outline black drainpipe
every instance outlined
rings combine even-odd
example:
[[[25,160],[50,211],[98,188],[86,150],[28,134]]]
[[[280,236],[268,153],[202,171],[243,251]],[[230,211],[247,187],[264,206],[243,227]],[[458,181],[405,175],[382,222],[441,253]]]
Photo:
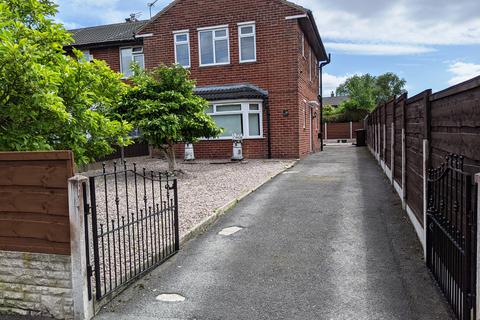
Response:
[[[270,108],[269,103],[268,96],[264,98],[264,107],[266,111],[267,120],[266,118],[267,126],[267,143],[268,155],[268,159],[271,159],[272,157],[271,144],[271,132],[270,113]]]
[[[327,60],[321,63],[319,67],[320,81],[320,92],[319,96],[320,106],[320,135],[321,151],[323,151],[323,147],[324,143],[323,142],[324,138],[324,134],[323,129],[324,131],[323,120],[323,67],[327,65],[331,62],[331,54],[328,54]]]

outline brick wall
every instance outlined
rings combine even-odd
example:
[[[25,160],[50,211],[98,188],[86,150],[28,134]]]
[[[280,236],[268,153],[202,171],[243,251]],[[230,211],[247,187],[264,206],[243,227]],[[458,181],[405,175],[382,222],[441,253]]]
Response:
[[[311,83],[299,80],[299,74],[305,75],[305,65],[299,66],[301,51],[299,26],[297,20],[286,20],[285,17],[304,13],[296,8],[275,0],[255,2],[251,0],[243,0],[232,2],[226,7],[224,1],[216,0],[203,1],[181,0],[157,20],[146,27],[141,33],[146,34],[153,33],[152,37],[144,38],[144,49],[147,68],[154,68],[162,63],[169,64],[175,62],[173,30],[190,30],[191,72],[192,78],[196,79],[199,86],[210,85],[221,85],[237,83],[250,83],[269,91],[269,103],[271,112],[271,139],[272,157],[277,158],[295,158],[308,153],[310,132],[306,132],[299,126],[301,113],[299,101],[305,97],[308,101],[317,100],[318,88],[318,74]],[[198,33],[196,28],[220,25],[229,24],[230,57],[231,65],[219,66],[199,67]],[[238,22],[256,21],[257,63],[239,63]],[[231,156],[231,141],[210,141],[197,144],[195,148],[196,155],[217,158],[224,158]],[[244,140],[244,153],[246,157],[267,157],[267,134],[266,111],[263,115],[264,140]],[[319,149],[318,142],[315,138],[315,149]],[[284,116],[283,110],[288,110],[288,116]],[[299,98],[299,87],[302,92]],[[306,40],[306,48],[310,48]]]
[[[73,309],[70,256],[50,254],[46,254],[15,252],[0,251],[0,314],[13,314],[17,315],[51,317],[57,319],[73,319]]]
[[[299,121],[299,148],[300,156],[302,157],[312,152],[320,151],[320,142],[318,138],[319,128],[319,122],[320,116],[319,107],[312,108],[307,104],[311,101],[318,102],[319,84],[319,79],[318,60],[311,50],[311,47],[305,38],[303,46],[305,50],[302,50],[302,31],[297,25],[298,45],[298,92],[299,108],[300,112]],[[311,79],[310,76],[310,67],[311,69]]]

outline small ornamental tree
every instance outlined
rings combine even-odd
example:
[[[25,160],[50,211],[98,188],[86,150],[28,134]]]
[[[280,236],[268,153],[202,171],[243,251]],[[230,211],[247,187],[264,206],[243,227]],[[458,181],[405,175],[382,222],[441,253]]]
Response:
[[[100,61],[88,62],[81,58],[82,54],[78,51],[74,50],[71,56],[66,54],[63,47],[72,43],[72,38],[62,25],[54,22],[51,17],[56,13],[56,7],[51,0],[0,0],[0,151],[23,151],[68,149],[73,151],[77,164],[84,164],[113,152],[112,145],[125,145],[129,143],[128,134],[132,127],[125,121],[112,120],[112,112],[126,88],[120,79],[120,75],[112,71],[105,63]]]
[[[133,85],[127,92],[119,109],[119,114],[141,130],[144,137],[149,143],[163,151],[168,161],[170,171],[175,171],[176,167],[174,145],[180,142],[192,143],[197,141],[201,138],[209,138],[216,137],[221,133],[221,129],[217,127],[214,121],[206,112],[209,106],[208,102],[194,93],[195,82],[189,79],[189,71],[178,65],[167,66],[162,65],[150,71],[143,71],[137,66],[133,66],[135,75],[132,79]]]

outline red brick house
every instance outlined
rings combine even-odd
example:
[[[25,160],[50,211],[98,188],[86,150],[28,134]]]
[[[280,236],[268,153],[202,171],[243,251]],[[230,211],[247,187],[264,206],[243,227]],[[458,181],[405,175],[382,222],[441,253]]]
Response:
[[[190,69],[191,75],[197,82],[197,93],[211,102],[212,107],[207,111],[225,131],[222,137],[198,142],[195,146],[196,158],[229,158],[232,151],[232,134],[242,134],[244,138],[243,151],[246,158],[298,158],[320,150],[319,134],[319,61],[326,60],[326,53],[311,11],[285,0],[241,0],[232,2],[223,0],[175,0],[149,21],[132,21],[119,24],[72,30],[76,47],[90,57],[106,60],[113,70],[129,75],[128,65],[135,60],[147,69],[163,64],[177,63]]]

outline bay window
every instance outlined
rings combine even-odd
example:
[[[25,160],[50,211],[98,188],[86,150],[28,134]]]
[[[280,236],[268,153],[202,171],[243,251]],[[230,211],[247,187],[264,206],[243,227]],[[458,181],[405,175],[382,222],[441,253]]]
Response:
[[[190,68],[190,44],[189,33],[184,31],[174,32],[174,38],[175,58],[175,62],[180,65],[186,68]]]
[[[120,48],[120,71],[126,78],[133,76],[133,71],[131,70],[131,66],[133,63],[137,63],[141,69],[145,69],[145,63],[144,58],[143,47],[130,47],[128,48]]]
[[[239,25],[238,31],[239,33],[239,51],[240,63],[249,62],[256,62],[256,28],[254,23],[243,23]]]
[[[245,138],[263,138],[262,113],[262,105],[260,101],[245,101],[239,102],[235,101],[230,103],[215,103],[211,105],[207,112],[215,121],[218,127],[223,128],[224,132],[220,136],[220,138],[230,138],[234,135],[241,135]]]
[[[199,28],[199,44],[200,66],[219,65],[229,64],[230,62],[229,38],[228,31],[228,27],[224,26],[219,27],[205,28]]]

